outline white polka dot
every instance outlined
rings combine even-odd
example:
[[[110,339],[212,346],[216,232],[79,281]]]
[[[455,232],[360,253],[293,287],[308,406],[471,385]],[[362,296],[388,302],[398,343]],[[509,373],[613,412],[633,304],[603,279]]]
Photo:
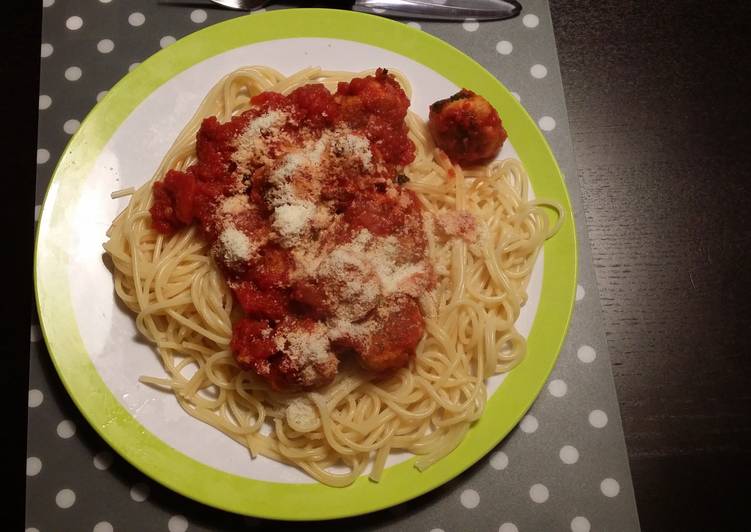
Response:
[[[101,4],[102,3],[107,4],[111,2],[113,0],[99,0]]]
[[[50,152],[46,149],[42,148],[37,150],[37,164],[43,164],[47,162],[50,158]],[[39,339],[34,340],[33,325],[32,329],[31,342],[39,341]]]
[[[596,351],[592,347],[587,345],[582,345],[577,351],[577,356],[581,362],[585,363],[589,363],[593,362],[596,358]]]
[[[143,483],[137,483],[131,487],[130,492],[130,498],[137,502],[141,502],[145,501],[148,497],[150,493],[150,488],[147,484]]]
[[[140,62],[135,62],[128,67],[128,71],[131,72],[140,65]]]
[[[73,490],[65,488],[59,491],[56,496],[55,500],[58,507],[65,509],[69,508],[74,505],[76,500],[76,496]]]
[[[493,454],[491,458],[490,463],[493,468],[497,470],[501,470],[505,469],[508,465],[509,461],[508,457],[505,452],[500,451]]]
[[[71,66],[65,70],[65,78],[70,81],[75,81],[79,80],[82,76],[82,71],[80,67],[76,66]]]
[[[42,467],[42,463],[40,459],[36,457],[27,457],[26,472],[26,476],[36,476],[41,471]]]
[[[514,523],[506,522],[501,525],[498,532],[518,532],[518,528]]]
[[[407,25],[411,27],[419,30],[422,29],[421,25],[417,22],[411,21],[413,22],[408,22]]]
[[[136,27],[143,25],[145,21],[145,17],[142,13],[138,12],[134,12],[129,15],[128,20],[129,24]]]
[[[466,489],[461,493],[460,498],[461,504],[466,508],[471,509],[476,508],[479,504],[480,500],[480,496],[478,492],[474,490],[470,489]]]
[[[515,92],[511,92],[512,96],[516,99],[518,100],[516,101],[521,101],[521,98],[519,94]]]
[[[577,285],[576,294],[576,301],[580,301],[581,300],[585,297],[586,293],[584,287],[581,285]]]
[[[67,134],[71,134],[75,133],[80,126],[80,122],[78,120],[74,119],[70,119],[65,122],[63,126],[63,129]]]
[[[105,54],[109,53],[113,51],[115,46],[113,41],[109,39],[101,39],[97,44],[97,50],[101,53]]]
[[[547,76],[547,69],[544,65],[536,64],[531,67],[530,72],[532,76],[538,79],[541,79]]]
[[[620,488],[619,483],[615,480],[611,478],[606,478],[601,482],[600,487],[601,490],[604,495],[611,498],[616,496],[619,494]]]
[[[202,9],[196,9],[191,12],[190,17],[191,21],[197,24],[204,23],[207,19],[207,12]]]
[[[104,96],[109,92],[105,90],[99,92],[96,97],[96,101],[99,102],[104,98]]]
[[[608,418],[606,413],[598,409],[591,412],[588,417],[589,422],[593,427],[598,428],[602,428],[606,426],[608,422]]]
[[[113,532],[114,530],[113,525],[110,523],[106,521],[101,521],[95,525],[92,532]]]
[[[538,429],[539,425],[537,418],[531,415],[527,415],[521,420],[520,427],[522,431],[529,434],[534,433]]]
[[[50,57],[49,56],[53,54],[54,48],[51,44],[47,43],[42,43],[41,45],[40,54],[42,58]]]
[[[28,407],[33,408],[40,406],[43,402],[44,398],[44,393],[37,389],[30,389],[28,393]]]
[[[40,110],[44,110],[48,109],[51,105],[52,104],[52,100],[50,96],[44,94],[39,96],[39,108]]]
[[[555,129],[556,125],[556,121],[551,117],[547,116],[544,116],[539,119],[538,124],[541,130],[546,131],[551,131]]]
[[[66,21],[66,27],[70,30],[76,30],[80,29],[83,25],[83,19],[79,16],[70,16]]]
[[[462,25],[465,31],[472,32],[479,30],[479,23],[477,20],[473,19],[466,19],[463,23]]]
[[[41,205],[35,205],[35,213],[34,218],[36,222],[38,220],[41,208]],[[42,393],[40,392],[39,392],[40,394]]]
[[[549,497],[549,492],[547,487],[541,484],[534,484],[530,489],[529,494],[532,500],[537,503],[543,503],[547,501]]]
[[[577,449],[570,445],[565,445],[560,449],[559,456],[562,462],[569,465],[574,464],[578,461],[579,457],[579,453]]]
[[[590,521],[589,523],[588,519],[582,516],[576,516],[571,522],[571,532],[590,532],[591,528]]]
[[[511,54],[513,50],[513,46],[511,42],[503,40],[497,43],[496,48],[498,53],[503,55],[507,55]]]
[[[93,463],[96,469],[101,470],[106,470],[110,467],[113,462],[114,458],[113,454],[109,451],[103,451],[94,456]]]
[[[539,24],[539,17],[533,14],[526,14],[522,19],[523,24],[528,28],[534,28],[538,26]]]
[[[72,421],[68,420],[62,420],[58,425],[56,430],[59,437],[64,439],[68,439],[75,435],[76,431],[76,426]]]
[[[548,384],[548,389],[549,393],[555,397],[559,398],[565,396],[567,392],[567,386],[566,382],[560,379],[555,379]]]
[[[52,6],[55,2],[55,0],[42,0],[43,7],[48,7]]]
[[[186,532],[188,528],[189,524],[187,520],[184,516],[180,515],[174,515],[169,519],[168,524],[168,528],[169,532]]]
[[[163,37],[160,40],[160,46],[161,48],[165,48],[170,45],[174,43],[176,41],[175,37],[168,35]]]

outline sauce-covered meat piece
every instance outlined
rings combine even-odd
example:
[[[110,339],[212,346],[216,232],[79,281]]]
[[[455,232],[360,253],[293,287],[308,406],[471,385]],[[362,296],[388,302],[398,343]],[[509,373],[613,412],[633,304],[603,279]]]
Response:
[[[274,389],[311,389],[331,383],[337,373],[338,359],[331,351],[324,324],[310,319],[286,317],[274,329],[268,320],[256,320],[244,318],[235,324],[232,345],[238,364],[245,369],[250,369],[268,380]]]
[[[437,146],[443,150],[455,164],[470,166],[489,162],[498,154],[507,136],[498,113],[486,99],[467,89],[463,90],[447,99],[437,101],[430,106],[429,129]]]
[[[355,352],[361,366],[368,370],[379,373],[386,373],[404,367],[415,354],[415,350],[423,335],[424,329],[424,321],[418,304],[413,298],[400,295],[385,299],[376,310],[371,321],[373,329],[368,336],[345,336],[336,342],[336,347],[350,349]]]

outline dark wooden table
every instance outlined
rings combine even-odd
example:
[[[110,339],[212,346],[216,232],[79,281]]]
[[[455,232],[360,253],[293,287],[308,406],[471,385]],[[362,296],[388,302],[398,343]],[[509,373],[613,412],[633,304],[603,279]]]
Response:
[[[725,2],[666,0],[657,2],[550,0],[584,203],[642,527],[646,531],[681,530],[749,530],[745,500],[751,472],[751,311],[749,197],[751,172],[751,86],[750,5],[745,1]],[[34,177],[41,7],[19,2],[7,7],[1,65],[5,124],[3,181],[14,186],[4,194],[1,225],[11,239],[3,257],[7,298],[3,298],[0,341],[11,421],[2,434],[11,447],[3,463],[11,482],[9,530],[23,530],[25,436]]]
[[[751,469],[751,374],[750,313],[751,224],[748,217],[751,170],[751,112],[751,57],[748,34],[751,12],[748,2],[710,2],[671,0],[651,2],[550,0],[560,62],[606,328],[641,522],[644,530],[751,530],[745,504]]]

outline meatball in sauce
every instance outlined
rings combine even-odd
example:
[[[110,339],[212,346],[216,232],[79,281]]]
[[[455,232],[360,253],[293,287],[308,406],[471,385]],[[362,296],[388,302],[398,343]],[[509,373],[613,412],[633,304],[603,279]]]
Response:
[[[490,162],[497,156],[507,136],[498,113],[486,99],[467,89],[463,89],[447,99],[437,101],[430,106],[429,121],[429,129],[437,146],[445,152],[453,163],[465,166],[472,166]]]

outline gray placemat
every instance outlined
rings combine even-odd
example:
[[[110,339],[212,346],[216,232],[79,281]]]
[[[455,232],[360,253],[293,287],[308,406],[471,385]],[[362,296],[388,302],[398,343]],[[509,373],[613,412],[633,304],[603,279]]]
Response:
[[[509,21],[449,23],[423,22],[410,24],[447,41],[477,60],[514,92],[545,133],[566,178],[576,218],[579,247],[579,283],[574,314],[568,336],[550,380],[522,422],[496,449],[457,479],[413,501],[371,515],[334,522],[293,525],[238,516],[203,506],[156,484],[114,454],[79,414],[59,382],[36,324],[31,328],[27,477],[27,532],[81,530],[104,532],[125,530],[182,532],[210,530],[331,529],[524,532],[529,531],[633,531],[639,529],[632,486],[589,247],[547,0],[526,0],[522,16]],[[207,2],[157,2],[150,0],[44,0],[36,202],[41,203],[55,163],[73,132],[100,97],[135,65],[174,40],[213,23],[238,15],[231,11],[212,9]]]

